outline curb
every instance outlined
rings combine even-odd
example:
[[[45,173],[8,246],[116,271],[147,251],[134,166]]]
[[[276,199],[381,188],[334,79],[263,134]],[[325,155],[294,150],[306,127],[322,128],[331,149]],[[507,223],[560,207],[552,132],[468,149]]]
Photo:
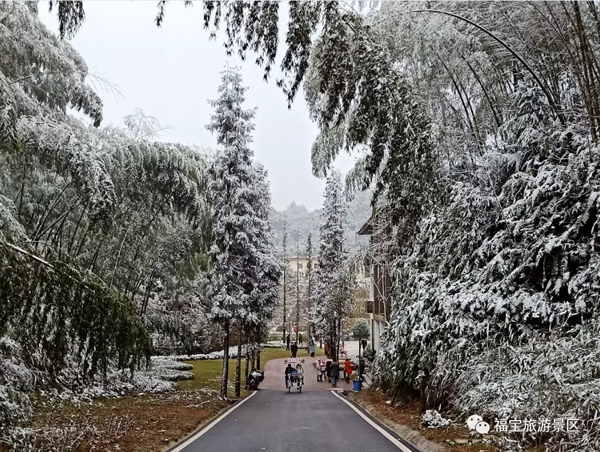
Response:
[[[362,414],[366,416],[389,435],[399,442],[408,449],[412,452],[423,452],[414,445],[403,438],[397,433],[376,417],[366,409],[351,399],[346,395],[344,391],[340,391],[335,393],[345,401],[361,412]]]

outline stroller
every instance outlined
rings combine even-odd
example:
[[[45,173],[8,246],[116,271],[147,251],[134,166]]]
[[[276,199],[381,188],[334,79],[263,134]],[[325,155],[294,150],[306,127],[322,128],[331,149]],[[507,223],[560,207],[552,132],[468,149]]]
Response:
[[[300,392],[302,391],[302,387],[304,384],[304,372],[303,368],[302,363],[304,363],[304,359],[301,360],[296,358],[291,358],[293,359],[283,361],[286,364],[291,364],[292,368],[292,373],[288,374],[288,377],[286,381],[286,386],[289,392],[291,392],[291,388],[295,386],[297,391]]]

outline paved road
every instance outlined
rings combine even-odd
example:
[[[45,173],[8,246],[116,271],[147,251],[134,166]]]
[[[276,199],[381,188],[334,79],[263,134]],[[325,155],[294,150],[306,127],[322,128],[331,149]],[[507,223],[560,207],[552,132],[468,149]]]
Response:
[[[265,380],[258,391],[229,412],[216,423],[211,424],[190,440],[172,450],[178,452],[258,452],[263,451],[282,452],[296,450],[312,452],[321,451],[385,452],[398,451],[410,452],[410,448],[401,448],[385,436],[390,434],[379,430],[374,427],[337,395],[331,392],[331,384],[316,382],[316,374],[307,360],[306,371],[307,384],[301,393],[296,392],[288,393],[285,388],[283,375],[278,375],[284,366],[282,360],[274,360],[267,364]],[[310,382],[314,375],[314,384]]]

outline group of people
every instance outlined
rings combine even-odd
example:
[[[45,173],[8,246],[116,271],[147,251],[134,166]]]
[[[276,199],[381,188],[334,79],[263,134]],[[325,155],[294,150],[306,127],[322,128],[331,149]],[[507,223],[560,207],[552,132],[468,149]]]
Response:
[[[290,350],[291,336],[288,334],[286,337],[286,350]],[[297,337],[298,340],[297,343],[302,344],[303,340],[303,337],[301,333],[299,333]],[[293,343],[296,344],[296,342]]]
[[[351,362],[347,357],[343,364],[343,369],[338,361],[334,361],[331,359],[321,360],[323,359],[317,359],[315,364],[317,371],[317,382],[323,382],[325,376],[332,385],[332,387],[337,387],[341,370],[345,371],[345,379],[348,384],[350,381],[350,376],[353,370]]]
[[[302,344],[302,333],[298,337],[299,341],[290,344],[290,335],[287,335],[286,340],[286,350],[291,351],[291,358],[296,358],[299,347],[298,342]],[[309,342],[309,346],[308,348],[312,358],[315,354],[315,347],[314,338],[311,338]]]
[[[286,388],[288,388],[292,383],[293,379],[298,377],[302,378],[303,370],[301,364],[297,364],[294,368],[291,363],[288,363],[288,364],[285,370],[285,378]]]

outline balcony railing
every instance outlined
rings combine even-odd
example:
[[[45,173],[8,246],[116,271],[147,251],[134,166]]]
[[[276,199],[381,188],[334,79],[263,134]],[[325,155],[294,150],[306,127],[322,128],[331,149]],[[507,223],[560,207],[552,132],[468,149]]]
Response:
[[[374,306],[374,301],[366,301],[366,312],[372,315]]]

